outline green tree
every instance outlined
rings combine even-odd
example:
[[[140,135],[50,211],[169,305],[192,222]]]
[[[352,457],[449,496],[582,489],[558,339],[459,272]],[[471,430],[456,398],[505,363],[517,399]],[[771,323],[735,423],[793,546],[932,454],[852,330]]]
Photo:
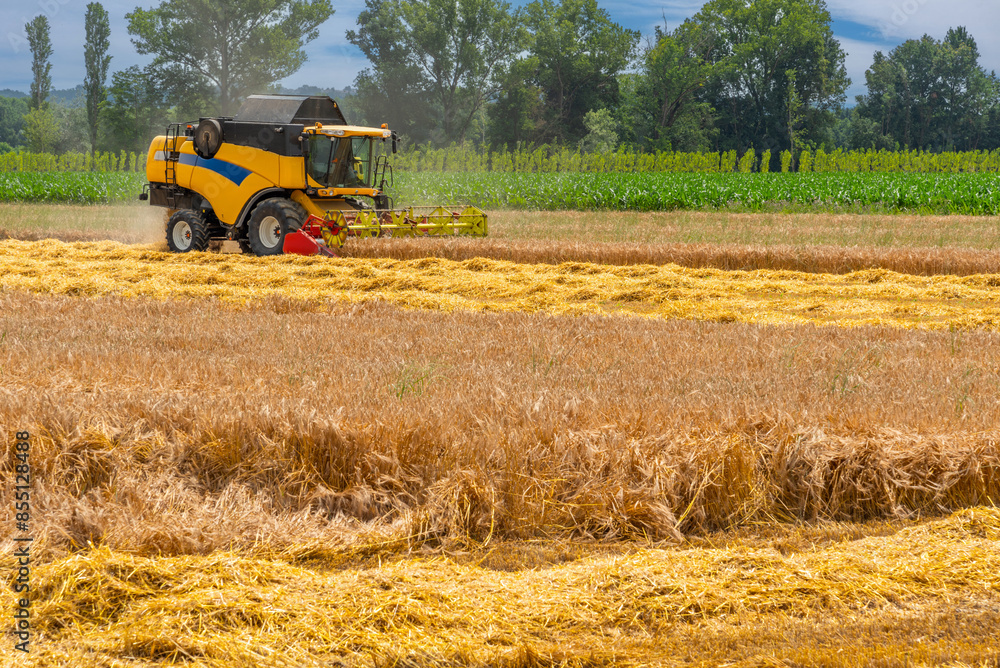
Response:
[[[1000,99],[1000,86],[995,75],[987,72],[979,64],[980,55],[976,42],[963,27],[948,30],[944,40],[938,42],[927,34],[918,40],[908,40],[888,53],[876,52],[872,65],[866,72],[867,94],[858,97],[857,118],[851,141],[859,148],[898,143],[911,148],[946,150],[975,150],[981,146],[981,140],[990,133],[990,118]]]
[[[585,135],[584,116],[591,110],[617,107],[619,100],[618,75],[632,63],[640,35],[638,31],[629,30],[612,21],[606,10],[600,8],[594,0],[537,0],[526,7],[526,25],[530,34],[529,53],[523,68],[527,73],[527,83],[540,89],[544,104],[546,121],[535,138],[541,141],[577,141]]]
[[[110,100],[102,111],[103,122],[108,129],[110,149],[116,151],[121,150],[143,153],[147,150],[151,138],[168,123],[169,92],[158,84],[158,73],[152,65],[142,70],[136,65],[112,74],[112,83],[109,88]]]
[[[510,64],[523,45],[524,33],[518,12],[511,13],[509,4],[487,0],[382,0],[368,3],[368,9],[359,16],[359,31],[348,31],[347,38],[366,53],[381,76],[368,70],[356,81],[359,89],[382,96],[389,105],[394,95],[409,93],[431,105],[438,118],[436,125],[438,143],[460,142],[464,140],[476,114],[488,100],[498,93]],[[390,56],[385,61],[378,57],[383,49]],[[400,86],[401,75],[408,77],[410,82]],[[378,88],[378,83],[391,83],[395,86]]]
[[[263,90],[298,70],[307,59],[303,46],[318,37],[318,27],[334,13],[329,0],[165,0],[157,8],[146,10],[138,7],[125,17],[129,20],[128,30],[139,53],[155,55],[153,63],[164,86],[179,91],[193,88],[202,90],[209,84],[218,90],[217,109],[221,115],[232,115],[245,95]]]
[[[487,137],[490,144],[495,147],[504,146],[512,147],[534,143],[541,136],[547,134],[546,110],[542,88],[526,81],[530,75],[520,73],[525,63],[523,61],[514,65],[503,93],[496,101],[487,108]]]
[[[26,146],[30,152],[39,153],[55,153],[62,136],[56,115],[52,108],[47,104],[41,107],[32,109],[25,115],[24,120],[23,132]]]
[[[642,62],[646,95],[649,99],[654,128],[654,144],[659,148],[671,148],[679,150],[694,150],[707,148],[713,128],[714,112],[710,103],[702,99],[703,88],[713,77],[714,66],[710,58],[717,43],[716,33],[693,21],[686,21],[673,31],[656,28],[654,45],[645,51]]]
[[[849,82],[844,64],[845,55],[833,33],[825,0],[709,0],[692,20],[706,33],[712,34],[715,43],[707,58],[713,68],[711,80],[706,84],[702,99],[711,103],[718,113],[724,148],[734,148],[741,151],[754,145],[766,149],[791,146],[789,117],[800,117],[803,141],[821,143],[831,140],[830,130],[836,121],[835,112],[843,103]],[[789,110],[792,103],[798,108]]]
[[[51,86],[51,71],[52,65],[50,61],[53,52],[51,43],[49,21],[45,15],[38,15],[25,25],[29,45],[32,55],[32,82],[30,86],[30,105],[32,109],[38,109],[46,105]]]
[[[30,109],[28,98],[0,97],[0,141],[15,147],[22,145],[24,141],[23,132],[22,132],[26,115]]]
[[[618,144],[618,135],[616,131],[617,124],[608,108],[586,112],[584,119],[584,125],[588,132],[581,143],[583,150],[598,153],[605,153],[613,151]]]
[[[366,9],[361,11],[357,20],[358,30],[347,31],[346,38],[361,50],[373,66],[362,70],[355,79],[357,94],[356,104],[364,121],[371,125],[385,123],[411,141],[421,142],[429,139],[433,125],[430,110],[430,104],[415,57],[407,39],[399,4],[390,0],[366,0]]]
[[[87,5],[85,20],[86,40],[84,54],[86,73],[84,84],[86,95],[86,112],[91,151],[96,152],[97,146],[101,105],[107,100],[106,82],[111,56],[107,54],[110,46],[110,27],[108,13],[99,2],[92,2]]]
[[[56,103],[51,106],[55,123],[58,130],[57,140],[53,149],[54,153],[61,154],[67,152],[84,152],[91,148],[89,139],[87,111],[84,106],[72,106]]]

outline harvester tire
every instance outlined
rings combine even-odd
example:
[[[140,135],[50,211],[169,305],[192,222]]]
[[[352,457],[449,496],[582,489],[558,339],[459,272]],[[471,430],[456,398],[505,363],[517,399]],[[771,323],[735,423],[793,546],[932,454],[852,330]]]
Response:
[[[208,248],[210,236],[210,226],[202,212],[188,209],[177,210],[169,219],[166,228],[166,237],[169,249],[178,253],[194,251],[203,251]]]
[[[305,209],[300,205],[287,199],[273,198],[264,201],[254,209],[247,227],[248,242],[253,253],[258,256],[282,255],[284,238],[288,234],[298,231],[306,217]]]

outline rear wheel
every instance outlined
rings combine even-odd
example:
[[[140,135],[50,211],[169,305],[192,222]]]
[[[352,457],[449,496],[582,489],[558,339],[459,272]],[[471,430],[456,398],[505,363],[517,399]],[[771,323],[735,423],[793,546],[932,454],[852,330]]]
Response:
[[[172,252],[204,251],[208,248],[210,235],[209,226],[202,212],[191,210],[178,210],[168,220],[166,228],[166,237],[168,246]]]
[[[298,230],[307,216],[305,210],[298,204],[286,199],[275,198],[264,201],[255,208],[247,227],[248,242],[254,254],[260,256],[281,255],[285,236]]]

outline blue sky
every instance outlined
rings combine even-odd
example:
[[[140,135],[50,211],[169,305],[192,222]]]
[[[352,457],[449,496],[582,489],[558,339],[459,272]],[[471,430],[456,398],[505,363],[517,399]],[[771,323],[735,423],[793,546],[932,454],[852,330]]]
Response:
[[[983,57],[981,62],[989,69],[1000,70],[1000,41],[994,38],[1000,26],[1000,2],[996,0],[827,0],[834,22],[834,30],[848,54],[846,64],[852,83],[850,97],[864,90],[864,71],[870,64],[875,50],[887,51],[904,40],[927,34],[940,39],[949,26],[965,25],[976,39]],[[30,56],[24,36],[23,24],[39,13],[48,14],[52,28],[54,51],[52,76],[54,88],[70,88],[82,83],[84,72],[82,53],[84,40],[83,19],[88,0],[28,0],[18,3],[4,0],[0,16],[0,87],[27,91],[30,84]],[[364,7],[364,0],[334,0],[335,16],[321,27],[319,38],[307,46],[308,61],[302,69],[281,83],[293,88],[304,84],[341,88],[351,84],[356,74],[368,64],[360,52],[345,40],[345,31],[355,27],[357,15]],[[703,2],[696,0],[598,0],[614,20],[647,36],[665,19],[671,28],[697,11]],[[111,16],[112,71],[149,61],[134,52],[127,33],[125,15],[137,6],[152,7],[159,3],[148,0],[104,0],[103,4]]]

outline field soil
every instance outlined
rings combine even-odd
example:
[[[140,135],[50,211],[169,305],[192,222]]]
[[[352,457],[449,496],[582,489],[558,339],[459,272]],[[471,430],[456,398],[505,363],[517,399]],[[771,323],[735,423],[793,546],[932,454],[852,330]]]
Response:
[[[136,231],[107,221],[135,207],[88,213],[87,225],[59,227],[64,218],[43,206],[37,227],[25,223],[0,245],[0,431],[6,447],[4,478],[13,480],[15,431],[31,430],[34,650],[28,665],[549,666],[637,665],[990,666],[1000,663],[993,636],[1000,621],[1000,419],[1000,333],[983,318],[993,306],[994,277],[971,271],[963,279],[936,271],[740,272],[610,260],[614,243],[653,254],[677,238],[638,241],[618,236],[573,247],[592,258],[541,257],[567,240],[531,237],[509,211],[492,216],[491,258],[416,258],[418,241],[444,255],[474,240],[381,240],[339,260],[162,254],[153,216]],[[800,320],[754,321],[746,286],[771,304],[817,305]],[[0,530],[0,570],[9,585],[14,571],[13,486],[3,485],[0,499],[9,512]],[[814,312],[878,301],[879,325],[845,327]],[[962,312],[942,328],[916,328],[893,308],[907,303]],[[672,281],[694,310],[683,317],[657,310],[650,281]],[[988,258],[991,247],[958,241],[941,252]],[[917,242],[869,246],[879,252],[933,252]],[[923,220],[892,216],[915,241]],[[736,293],[726,318],[710,315]],[[800,216],[782,225],[814,225]],[[535,260],[497,256],[537,253]],[[14,614],[9,594],[2,615]]]

